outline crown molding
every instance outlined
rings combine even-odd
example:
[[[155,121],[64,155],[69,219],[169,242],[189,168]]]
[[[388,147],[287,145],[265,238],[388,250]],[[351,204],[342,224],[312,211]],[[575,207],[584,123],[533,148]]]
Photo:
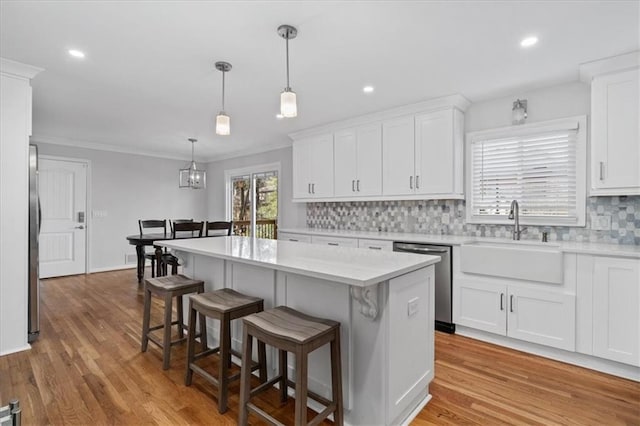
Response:
[[[579,65],[580,75],[580,80],[590,84],[593,78],[606,74],[634,69],[640,67],[640,50],[632,52],[585,63]]]
[[[45,69],[26,64],[0,57],[0,72],[4,74],[8,74],[17,77],[27,79],[31,79],[44,70]]]
[[[317,135],[323,133],[330,133],[344,129],[368,124],[401,116],[450,108],[456,108],[464,113],[471,104],[470,101],[460,94],[446,96],[432,99],[416,103],[368,114],[345,120],[338,121],[289,134],[289,137],[295,140]]]
[[[29,139],[33,143],[42,143],[86,149],[137,155],[151,157],[174,160],[191,161],[191,157],[186,155],[164,152],[142,150],[118,145],[100,143],[83,141],[67,138],[42,135],[34,135]],[[199,161],[207,161],[201,158],[194,158]]]

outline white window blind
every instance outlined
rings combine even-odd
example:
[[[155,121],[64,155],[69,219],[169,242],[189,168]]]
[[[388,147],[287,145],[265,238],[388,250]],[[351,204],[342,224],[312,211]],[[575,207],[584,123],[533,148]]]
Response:
[[[520,218],[549,218],[555,223],[578,224],[581,212],[580,203],[584,204],[584,199],[580,199],[578,188],[580,184],[577,174],[578,130],[575,125],[573,129],[547,130],[533,129],[525,134],[506,137],[475,137],[471,144],[471,215],[480,222],[485,218],[506,218],[509,212],[511,201],[516,199],[520,205]]]

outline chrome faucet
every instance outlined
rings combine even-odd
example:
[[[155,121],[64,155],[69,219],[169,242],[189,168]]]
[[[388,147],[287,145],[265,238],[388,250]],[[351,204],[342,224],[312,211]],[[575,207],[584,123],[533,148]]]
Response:
[[[519,206],[517,200],[512,200],[510,207],[510,211],[508,217],[511,220],[515,220],[513,232],[512,237],[513,240],[520,240],[521,233],[526,230],[526,227],[520,229],[519,218]]]

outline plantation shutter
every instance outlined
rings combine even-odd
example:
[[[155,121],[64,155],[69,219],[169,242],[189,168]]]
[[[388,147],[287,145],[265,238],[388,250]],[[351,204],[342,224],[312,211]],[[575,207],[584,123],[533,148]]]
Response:
[[[512,199],[519,202],[521,217],[557,218],[568,223],[577,222],[578,210],[576,164],[578,129],[567,129],[542,132],[503,138],[473,140],[471,147],[472,176],[470,189],[472,197],[471,203],[472,215],[479,217],[495,217],[508,215]]]

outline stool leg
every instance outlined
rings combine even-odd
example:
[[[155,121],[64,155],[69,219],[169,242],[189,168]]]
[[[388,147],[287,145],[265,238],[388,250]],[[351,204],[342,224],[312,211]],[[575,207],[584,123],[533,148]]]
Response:
[[[148,344],[148,338],[150,318],[151,298],[151,292],[147,288],[145,283],[144,290],[144,301],[143,320],[142,331],[141,352],[146,352]]]
[[[266,346],[264,342],[258,340],[258,352],[259,372],[260,382],[264,384],[267,380],[266,354]]]
[[[332,396],[333,400],[336,404],[336,408],[334,412],[334,425],[338,426],[342,426],[344,422],[343,415],[342,375],[341,368],[340,333],[340,329],[336,328],[335,337],[331,342],[331,361],[332,383]]]
[[[176,297],[177,307],[177,314],[178,330],[179,338],[183,338],[184,336],[184,329],[183,308],[183,297],[184,296],[180,295]]]
[[[281,377],[280,384],[279,383],[280,389],[280,399],[283,404],[288,400],[288,376],[287,355],[287,351],[283,350],[279,350],[279,373]]]
[[[205,352],[208,348],[207,339],[207,333],[206,316],[203,314],[199,314],[200,336],[201,347],[201,351]]]
[[[219,411],[221,414],[227,411],[228,387],[228,375],[230,352],[230,319],[228,315],[223,315],[220,321],[220,340],[219,353],[220,357],[219,366],[219,375],[218,379],[219,385],[219,395],[218,399]]]
[[[295,405],[295,425],[307,425],[307,398],[308,364],[307,353],[302,346],[296,352],[295,356],[296,356]]]
[[[152,278],[155,278],[156,273],[155,269],[155,258],[151,258],[151,274]]]
[[[247,403],[249,402],[251,387],[251,367],[252,341],[253,337],[248,332],[247,324],[243,324],[243,346],[242,357],[240,394],[238,426],[246,426],[248,423],[248,416]]]
[[[189,327],[187,339],[187,357],[185,377],[185,385],[189,387],[192,383],[193,372],[191,368],[191,364],[194,360],[195,354],[195,331],[196,311],[193,307],[193,304],[190,300],[189,305]]]
[[[164,329],[163,352],[163,369],[166,370],[169,368],[170,364],[171,337],[172,308],[172,295],[168,291],[165,295]]]

